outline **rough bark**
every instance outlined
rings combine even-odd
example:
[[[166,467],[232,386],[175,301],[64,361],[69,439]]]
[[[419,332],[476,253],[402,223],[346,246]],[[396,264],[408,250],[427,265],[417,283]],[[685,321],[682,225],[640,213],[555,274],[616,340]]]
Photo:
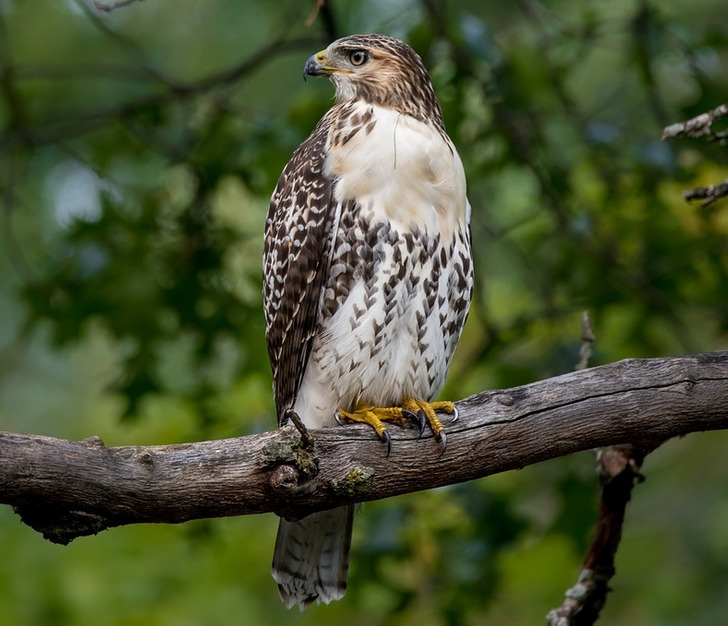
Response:
[[[52,541],[62,543],[118,525],[147,522],[177,523],[199,518],[272,512],[291,517],[352,502],[373,500],[470,480],[588,449],[615,444],[630,444],[645,451],[670,438],[692,432],[728,428],[728,351],[698,355],[644,360],[632,359],[572,373],[507,390],[487,391],[458,402],[459,421],[445,424],[449,439],[445,453],[427,432],[418,440],[416,429],[391,427],[392,453],[387,458],[386,447],[367,426],[345,426],[312,431],[313,444],[308,446],[294,427],[239,438],[177,445],[106,447],[97,436],[76,442],[42,436],[0,432],[0,503],[12,505],[25,522]]]

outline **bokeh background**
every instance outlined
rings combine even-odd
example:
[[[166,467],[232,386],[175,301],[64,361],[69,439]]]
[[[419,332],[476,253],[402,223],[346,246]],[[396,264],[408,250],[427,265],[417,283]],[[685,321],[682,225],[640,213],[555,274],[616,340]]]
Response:
[[[581,310],[589,310],[597,338],[592,363],[723,349],[728,346],[728,204],[687,205],[682,190],[726,180],[726,148],[696,140],[659,141],[662,128],[728,101],[728,32],[724,0],[543,0],[438,2],[433,0],[234,1],[146,0],[106,13],[84,0],[0,0],[0,429],[72,438],[99,435],[109,445],[173,443],[262,432],[275,426],[263,332],[260,261],[267,200],[287,159],[331,103],[333,88],[324,80],[301,81],[303,61],[339,35],[372,31],[403,37],[423,56],[441,98],[448,129],[460,151],[468,174],[477,275],[475,301],[444,395],[456,399],[484,389],[514,386],[569,371],[578,360]],[[594,521],[598,494],[594,457],[585,453],[475,482],[365,505],[356,519],[350,591],[342,602],[301,613],[283,610],[268,572],[277,519],[271,515],[114,529],[64,547],[52,545],[20,523],[8,506],[0,508],[0,623],[21,626],[302,624],[537,625],[574,582]],[[671,441],[646,459],[647,481],[634,491],[610,596],[600,624],[712,625],[723,623],[728,612],[728,436],[713,432]]]

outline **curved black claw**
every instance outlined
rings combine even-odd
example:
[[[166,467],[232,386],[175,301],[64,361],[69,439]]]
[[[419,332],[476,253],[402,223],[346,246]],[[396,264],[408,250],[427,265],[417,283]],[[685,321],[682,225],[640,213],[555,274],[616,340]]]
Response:
[[[341,420],[339,410],[336,410],[334,413],[334,418],[336,422],[339,426],[343,426],[343,422]]]
[[[387,446],[387,458],[389,458],[391,451],[391,437],[387,430],[386,429],[381,433],[381,438],[386,442]]]
[[[426,422],[425,415],[423,411],[419,411],[416,413],[407,409],[402,409],[402,415],[415,425],[418,429],[419,433],[417,438],[421,438],[425,428]]]
[[[440,432],[438,437],[438,441],[441,447],[441,452],[440,456],[444,455],[445,452],[447,447],[447,435],[445,431],[444,430]]]
[[[452,414],[451,423],[455,423],[459,418],[459,411],[456,405],[453,405],[453,410]]]

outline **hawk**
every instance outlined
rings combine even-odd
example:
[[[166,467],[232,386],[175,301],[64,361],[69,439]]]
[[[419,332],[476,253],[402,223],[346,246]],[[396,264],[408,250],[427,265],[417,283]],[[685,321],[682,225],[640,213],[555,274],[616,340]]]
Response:
[[[387,36],[368,34],[341,38],[307,60],[303,76],[327,76],[335,86],[335,103],[287,163],[273,193],[266,222],[264,252],[264,303],[267,339],[279,425],[284,425],[293,410],[307,427],[318,428],[344,422],[362,422],[371,425],[390,450],[390,440],[385,423],[426,422],[443,448],[447,440],[438,413],[456,415],[453,402],[432,402],[443,384],[469,308],[473,283],[469,226],[470,212],[462,163],[445,130],[440,105],[422,60],[406,43]],[[346,506],[292,521],[280,520],[272,569],[284,605],[304,609],[314,601],[327,603],[345,594],[354,507]]]

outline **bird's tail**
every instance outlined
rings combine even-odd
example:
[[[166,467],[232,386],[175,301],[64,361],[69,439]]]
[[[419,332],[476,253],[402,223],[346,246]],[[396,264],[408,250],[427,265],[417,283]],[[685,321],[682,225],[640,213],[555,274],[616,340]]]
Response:
[[[280,519],[272,566],[272,576],[278,584],[280,596],[287,609],[297,604],[302,611],[314,601],[326,603],[342,598],[346,590],[354,507],[347,506],[312,514],[300,520],[292,522]]]

